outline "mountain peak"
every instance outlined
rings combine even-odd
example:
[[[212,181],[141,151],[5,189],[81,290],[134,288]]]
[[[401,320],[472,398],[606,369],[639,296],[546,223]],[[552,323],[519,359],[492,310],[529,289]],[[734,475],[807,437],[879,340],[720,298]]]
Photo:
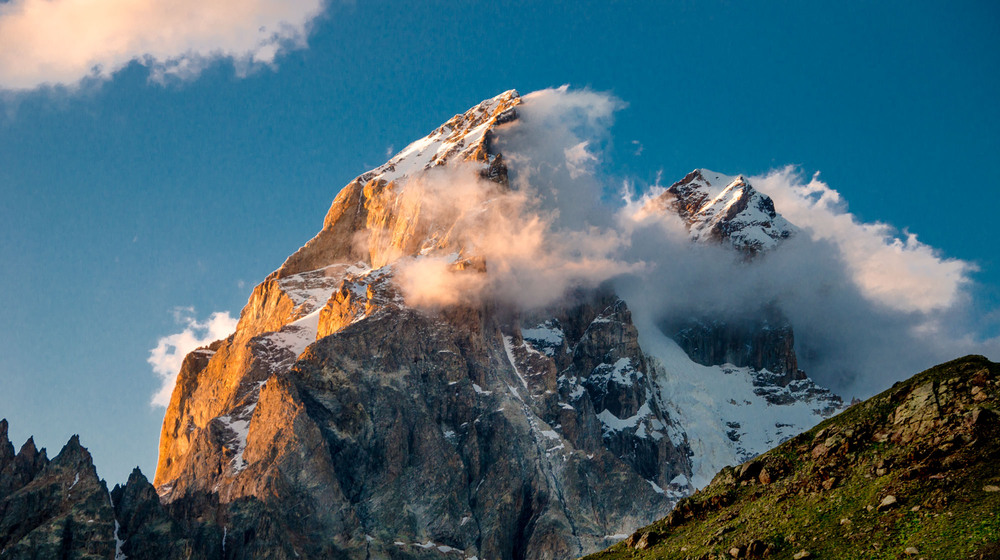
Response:
[[[493,144],[493,132],[495,128],[518,119],[516,109],[522,99],[515,90],[510,90],[474,106],[463,113],[456,115],[426,136],[410,144],[384,164],[359,176],[338,193],[325,217],[323,229],[304,246],[290,256],[280,268],[272,274],[272,278],[281,278],[321,269],[335,263],[363,263],[377,269],[388,262],[379,255],[381,248],[407,255],[420,248],[396,246],[389,249],[376,240],[362,238],[372,236],[371,232],[389,232],[398,227],[399,231],[411,229],[409,225],[418,221],[415,216],[398,212],[402,180],[439,166],[464,162],[478,166],[481,177],[507,188],[507,170],[504,159]],[[399,245],[420,241],[410,232],[391,241]],[[412,201],[410,210],[419,209],[419,201]]]
[[[474,105],[344,187],[335,198],[319,233],[253,290],[234,333],[208,350],[195,351],[184,361],[164,421],[154,485],[163,501],[218,511],[253,497],[258,509],[241,521],[232,516],[223,531],[246,545],[314,557],[364,556],[421,558],[426,547],[490,558],[567,558],[611,544],[631,528],[664,514],[724,460],[746,458],[826,415],[813,386],[803,383],[776,385],[773,378],[744,367],[699,366],[661,331],[644,325],[655,353],[646,354],[628,306],[610,287],[580,291],[549,309],[527,311],[479,300],[428,310],[407,303],[396,280],[409,272],[434,277],[438,270],[461,271],[463,281],[485,272],[486,260],[463,232],[468,216],[505,211],[503,199],[510,189],[497,135],[527,107],[513,90]],[[711,225],[743,223],[726,213],[761,198],[745,179],[699,169],[670,193],[670,205],[686,197],[706,199],[690,212]],[[668,397],[689,394],[686,382],[712,375],[730,407],[693,403],[682,413]],[[746,410],[775,410],[774,420],[751,423]],[[273,519],[277,532],[254,533],[262,519]],[[457,284],[442,291],[466,290],[470,284]],[[504,149],[522,153],[505,138]]]
[[[737,248],[752,255],[769,249],[795,232],[796,228],[775,211],[773,201],[766,195],[755,189],[743,175],[731,176],[705,169],[695,169],[648,203],[659,209],[668,209],[677,213],[684,221],[693,239],[726,240]]]
[[[512,89],[480,103],[461,114],[457,114],[430,134],[410,144],[381,166],[361,176],[363,183],[375,179],[392,182],[426,169],[453,161],[475,161],[488,164],[489,131],[493,126],[516,120],[514,108],[522,102],[518,92]]]

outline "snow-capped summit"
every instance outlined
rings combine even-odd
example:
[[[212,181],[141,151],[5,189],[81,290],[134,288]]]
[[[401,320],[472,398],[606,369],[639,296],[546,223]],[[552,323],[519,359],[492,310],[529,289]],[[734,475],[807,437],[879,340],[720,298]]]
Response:
[[[518,92],[512,89],[480,103],[462,114],[458,114],[426,136],[410,144],[381,166],[361,176],[362,182],[379,179],[389,182],[418,173],[426,169],[451,162],[472,161],[488,164],[494,159],[489,154],[489,132],[493,127],[516,119],[515,107],[522,102]]]
[[[796,228],[775,211],[773,201],[766,195],[758,191],[741,175],[733,177],[705,169],[696,169],[664,191],[662,195],[650,201],[655,208],[673,210],[687,223],[692,239],[728,240],[735,247],[753,254],[772,248],[795,232]]]

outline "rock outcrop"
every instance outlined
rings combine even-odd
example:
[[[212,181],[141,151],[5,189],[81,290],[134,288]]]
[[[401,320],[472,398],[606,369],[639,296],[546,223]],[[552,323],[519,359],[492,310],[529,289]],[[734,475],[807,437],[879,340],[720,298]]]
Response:
[[[794,334],[791,324],[776,308],[769,307],[751,316],[728,320],[690,319],[668,324],[663,327],[694,361],[703,365],[713,365],[732,364],[738,367],[749,367],[758,371],[766,370],[774,375],[770,381],[785,387],[790,381],[805,378],[805,374],[798,367],[794,347]]]
[[[758,191],[741,175],[732,177],[704,169],[697,169],[669,187],[659,196],[649,201],[647,211],[672,211],[683,220],[694,240],[708,239],[727,242],[751,256],[774,247],[783,240],[794,234],[796,228],[776,212],[773,202],[769,197]]]

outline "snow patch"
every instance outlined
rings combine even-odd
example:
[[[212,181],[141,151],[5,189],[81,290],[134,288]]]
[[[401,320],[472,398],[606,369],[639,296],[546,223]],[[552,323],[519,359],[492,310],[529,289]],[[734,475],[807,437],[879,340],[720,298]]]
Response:
[[[513,354],[513,338],[509,336],[504,336],[503,339],[504,348],[509,362],[518,378],[522,383],[525,389],[528,389],[528,384],[525,378],[524,378],[516,364],[515,358]]]
[[[561,347],[564,341],[565,336],[562,330],[556,326],[553,321],[547,321],[544,323],[540,324],[533,328],[526,329],[522,329],[522,338],[533,347],[548,356],[554,356],[557,349]]]
[[[511,99],[508,92],[485,101],[474,107],[462,115],[458,115],[425,137],[410,144],[385,164],[363,175],[364,180],[379,179],[389,182],[397,181],[438,165],[451,161],[464,161],[477,151],[484,140],[485,134],[495,123],[495,114],[503,103]]]
[[[257,403],[254,402],[239,409],[230,415],[222,415],[214,419],[230,432],[230,440],[226,445],[235,453],[231,463],[233,473],[237,474],[246,468],[247,464],[244,459],[243,454],[247,444],[251,419]]]
[[[492,391],[488,390],[484,390],[482,387],[475,383],[473,383],[473,387],[474,391],[478,394],[485,395],[491,395]]]
[[[607,409],[602,410],[597,416],[604,426],[603,433],[617,432],[632,428],[636,428],[640,421],[650,415],[651,411],[647,400],[632,417],[621,419],[616,416]]]
[[[127,557],[122,550],[122,547],[125,541],[122,540],[119,535],[120,527],[119,521],[116,518],[114,522],[115,553],[114,560],[127,560]]]

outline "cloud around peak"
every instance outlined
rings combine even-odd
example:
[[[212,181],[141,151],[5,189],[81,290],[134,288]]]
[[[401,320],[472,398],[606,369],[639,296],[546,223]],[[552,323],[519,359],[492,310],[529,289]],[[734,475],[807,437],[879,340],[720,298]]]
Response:
[[[865,223],[850,212],[838,191],[790,166],[748,179],[755,188],[773,199],[776,210],[800,229],[776,247],[749,261],[724,243],[693,242],[685,224],[674,212],[648,211],[646,203],[663,190],[658,177],[655,185],[640,185],[628,180],[620,190],[604,162],[614,114],[624,104],[610,94],[554,88],[526,95],[517,120],[498,128],[494,139],[508,164],[508,188],[484,179],[474,164],[440,166],[398,184],[395,204],[435,225],[440,251],[414,254],[382,250],[408,305],[435,308],[484,298],[537,309],[559,302],[569,291],[611,282],[628,303],[638,324],[657,325],[663,330],[691,317],[734,321],[761,312],[763,306],[776,306],[795,328],[795,349],[801,367],[815,380],[846,396],[867,396],[912,373],[965,353],[983,353],[995,359],[1000,351],[1000,337],[986,338],[975,320],[982,304],[974,298],[973,263],[946,257],[940,251],[883,223]],[[223,313],[198,322],[191,310],[181,315],[182,332],[162,338],[148,359],[164,384],[152,402],[166,406],[185,353],[230,333],[236,320]],[[373,240],[392,238],[376,231]]]
[[[458,205],[450,213],[473,206],[493,210],[471,213],[476,221],[461,228],[486,262],[486,276],[455,269],[447,259],[401,262],[399,281],[411,305],[445,304],[484,293],[526,307],[549,305],[562,297],[569,288],[592,286],[611,279],[635,315],[651,314],[648,324],[669,325],[690,316],[726,320],[759,313],[763,305],[776,305],[794,326],[799,363],[815,380],[848,396],[867,396],[900,378],[963,353],[977,352],[995,355],[998,341],[985,339],[974,324],[977,303],[972,296],[974,264],[949,257],[911,234],[881,222],[867,223],[850,213],[839,191],[790,165],[747,180],[758,190],[772,198],[777,212],[800,229],[797,234],[750,262],[724,243],[693,242],[684,222],[674,212],[648,211],[647,202],[665,189],[658,184],[642,186],[629,179],[617,200],[601,147],[610,144],[614,113],[625,105],[611,94],[560,87],[527,94],[518,110],[519,119],[497,131],[496,144],[508,162],[511,192],[492,193],[478,180],[462,181],[457,173],[440,171],[436,184],[429,175],[408,185],[423,201],[443,199]],[[482,198],[455,196],[455,192],[476,193]]]
[[[163,81],[172,77],[186,79],[196,77],[206,66],[219,59],[231,59],[241,75],[258,66],[272,64],[280,51],[304,47],[310,23],[323,11],[323,0],[253,0],[238,2],[231,0],[13,0],[0,5],[0,90],[26,91],[48,86],[75,88],[85,81],[107,79],[133,61],[149,67],[152,81]]]

